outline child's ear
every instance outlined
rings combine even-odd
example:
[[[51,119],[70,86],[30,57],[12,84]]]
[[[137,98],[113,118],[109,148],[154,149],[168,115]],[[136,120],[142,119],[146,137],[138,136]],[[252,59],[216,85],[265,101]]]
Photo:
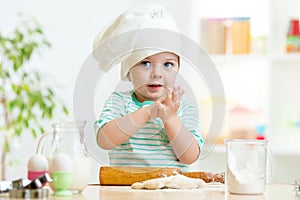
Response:
[[[129,81],[131,81],[130,74],[132,73],[128,72],[126,76],[127,77]]]

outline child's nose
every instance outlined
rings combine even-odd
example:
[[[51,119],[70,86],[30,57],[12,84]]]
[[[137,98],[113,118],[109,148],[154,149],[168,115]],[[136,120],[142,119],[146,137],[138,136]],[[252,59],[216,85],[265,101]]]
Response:
[[[163,73],[160,65],[154,65],[152,68],[151,74],[151,78],[162,78],[163,74],[161,73]]]

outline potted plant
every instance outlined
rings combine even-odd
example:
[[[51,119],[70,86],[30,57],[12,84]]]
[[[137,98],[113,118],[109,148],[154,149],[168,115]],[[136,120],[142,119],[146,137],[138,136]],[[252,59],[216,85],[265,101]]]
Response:
[[[12,33],[7,36],[0,33],[0,127],[1,145],[0,149],[1,155],[1,167],[2,180],[5,180],[6,162],[7,153],[9,153],[11,148],[10,142],[16,137],[20,136],[25,132],[30,132],[34,138],[43,133],[44,129],[41,125],[41,119],[53,119],[54,112],[57,108],[65,114],[68,114],[68,110],[62,101],[57,96],[50,86],[46,86],[42,80],[41,73],[33,68],[29,62],[36,53],[43,48],[50,48],[50,44],[38,22],[33,18],[21,19],[21,24],[14,29]]]

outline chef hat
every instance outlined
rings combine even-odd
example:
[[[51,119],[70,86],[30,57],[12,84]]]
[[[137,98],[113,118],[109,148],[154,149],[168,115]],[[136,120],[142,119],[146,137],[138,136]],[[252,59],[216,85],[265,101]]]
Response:
[[[119,56],[119,59],[112,61],[103,61],[108,57],[103,56],[103,51],[97,53],[96,48],[102,43],[114,37],[127,32],[142,29],[152,28],[153,29],[163,29],[178,32],[178,28],[176,24],[170,15],[166,11],[162,6],[150,4],[144,4],[141,6],[134,7],[126,11],[122,14],[107,28],[97,36],[94,42],[93,49],[93,56],[101,63],[100,67],[107,67],[104,71],[109,70],[112,66],[121,62],[121,80],[127,80],[127,74],[131,68],[137,63],[145,58],[158,53],[166,51],[166,50],[150,48],[136,49],[134,47],[134,39],[126,37],[124,37],[124,41],[117,41],[120,43],[116,45],[109,45],[110,47],[104,52],[109,53],[109,52],[114,53],[113,48],[124,48],[124,45],[131,45],[130,50],[126,55]],[[150,39],[154,40],[157,38],[152,38]]]

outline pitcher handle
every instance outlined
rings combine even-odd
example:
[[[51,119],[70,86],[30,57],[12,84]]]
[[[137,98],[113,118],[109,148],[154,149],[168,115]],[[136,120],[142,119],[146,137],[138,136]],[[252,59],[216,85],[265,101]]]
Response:
[[[42,154],[42,150],[47,137],[53,134],[52,132],[48,132],[50,133],[45,133],[42,135],[41,136],[38,141],[36,149],[36,154]]]
[[[271,149],[268,144],[267,146],[266,144],[267,158],[267,173],[268,171],[266,179],[269,180],[268,183],[274,176],[274,168],[273,157],[272,159],[273,155]]]

